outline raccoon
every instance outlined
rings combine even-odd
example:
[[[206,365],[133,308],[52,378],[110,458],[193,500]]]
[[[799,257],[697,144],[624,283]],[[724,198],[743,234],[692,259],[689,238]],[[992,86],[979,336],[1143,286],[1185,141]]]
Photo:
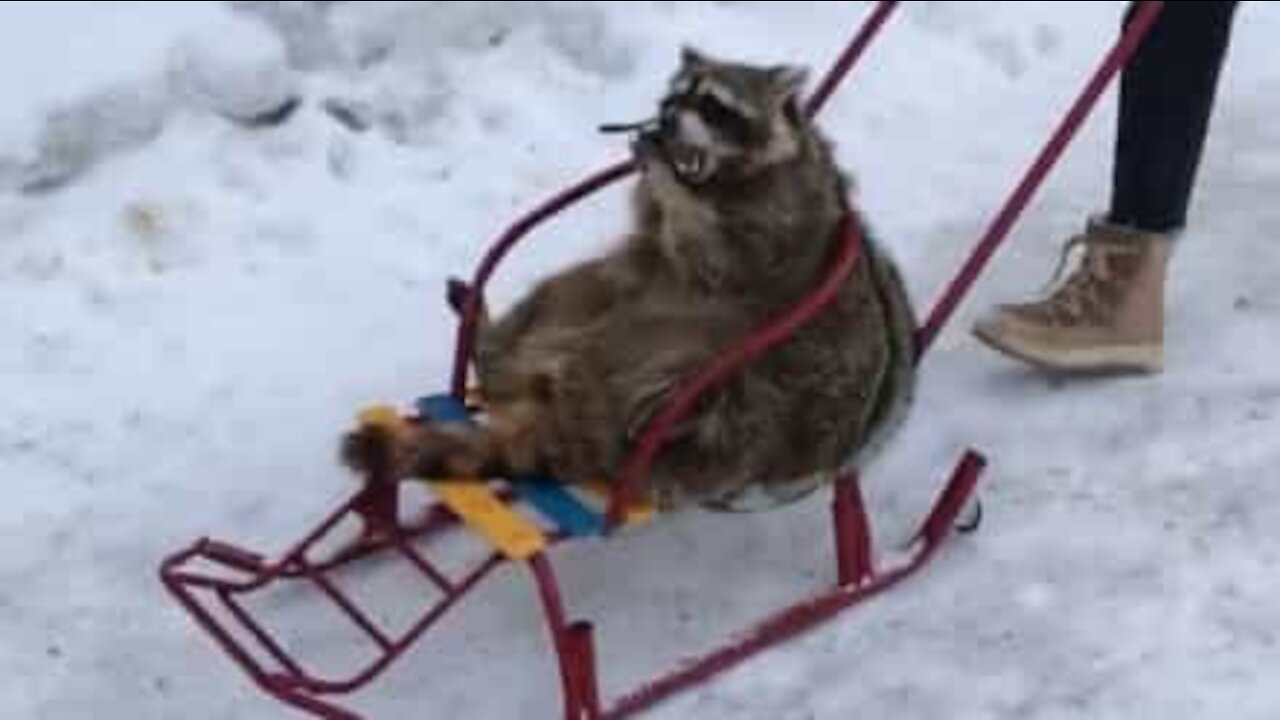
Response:
[[[829,480],[836,471],[864,462],[880,438],[899,425],[915,385],[915,315],[900,273],[846,203],[847,182],[834,161],[831,146],[802,110],[803,68],[732,63],[687,47],[654,119],[625,127],[633,133],[631,148],[640,173],[635,187],[633,229],[614,249],[544,280],[502,317],[481,321],[474,361],[486,403],[486,421],[475,425],[424,423],[396,437],[375,428],[361,428],[344,438],[341,457],[358,472],[389,452],[400,477],[502,477],[535,472],[570,484],[615,478],[638,436],[684,380],[812,291],[830,269],[846,216],[863,231],[864,254],[833,303],[797,334],[705,397],[656,457],[647,498],[663,509],[694,505],[721,510],[762,510],[796,500]]]

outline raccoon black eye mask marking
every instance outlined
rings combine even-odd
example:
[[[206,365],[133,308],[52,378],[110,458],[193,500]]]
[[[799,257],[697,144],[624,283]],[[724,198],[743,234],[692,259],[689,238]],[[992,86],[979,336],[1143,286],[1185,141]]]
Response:
[[[632,150],[641,164],[660,169],[690,190],[715,186],[730,189],[793,157],[800,147],[805,121],[797,100],[807,73],[803,68],[788,66],[753,66],[717,60],[688,48],[682,54],[681,65],[660,102],[656,116],[638,122],[602,126],[601,131],[633,134]]]
[[[696,97],[692,105],[692,110],[698,114],[709,126],[727,136],[738,144],[747,145],[751,139],[752,124],[735,110],[711,93],[705,93]]]

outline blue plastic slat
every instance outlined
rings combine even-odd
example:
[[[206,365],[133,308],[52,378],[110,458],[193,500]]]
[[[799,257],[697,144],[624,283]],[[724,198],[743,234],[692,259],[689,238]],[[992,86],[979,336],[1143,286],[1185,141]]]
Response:
[[[603,534],[606,524],[602,515],[589,507],[569,492],[562,484],[541,476],[530,475],[511,479],[513,489],[542,515],[557,525],[558,530],[574,537],[583,537]],[[471,415],[464,404],[452,396],[447,394],[422,397],[415,404],[420,416],[436,422],[471,422]]]
[[[584,504],[567,490],[563,484],[538,476],[525,476],[512,480],[512,487],[522,499],[528,502],[539,512],[558,526],[559,530],[573,537],[585,537],[603,534],[606,526],[604,517]]]
[[[464,403],[451,395],[441,395],[427,396],[419,399],[416,403],[416,408],[420,416],[438,422],[467,422],[471,421],[471,415]]]

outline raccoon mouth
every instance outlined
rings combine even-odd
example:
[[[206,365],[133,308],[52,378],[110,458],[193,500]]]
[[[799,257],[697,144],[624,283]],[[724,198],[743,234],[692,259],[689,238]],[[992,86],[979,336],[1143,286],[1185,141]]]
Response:
[[[691,185],[707,181],[711,173],[711,165],[709,155],[706,151],[673,139],[661,120],[654,119],[633,123],[604,125],[599,129],[605,133],[629,133],[633,135],[633,151],[639,157],[647,156],[656,158],[668,166],[678,179],[683,183]]]
[[[639,148],[643,152],[647,149],[653,157],[666,166],[679,182],[690,187],[703,185],[709,181],[714,173],[710,154],[701,148],[659,135],[641,137]]]
[[[663,153],[667,163],[681,180],[690,181],[701,181],[705,179],[709,165],[706,153],[696,148],[677,144],[666,146]]]

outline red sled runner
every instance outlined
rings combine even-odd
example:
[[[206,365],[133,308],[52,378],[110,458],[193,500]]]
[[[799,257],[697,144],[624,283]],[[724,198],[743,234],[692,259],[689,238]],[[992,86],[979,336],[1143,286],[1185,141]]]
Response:
[[[434,628],[445,614],[502,565],[511,562],[527,565],[536,586],[560,670],[565,718],[591,720],[630,717],[901,583],[926,565],[955,530],[961,514],[971,501],[986,460],[973,450],[961,459],[910,543],[908,553],[886,566],[878,565],[857,473],[847,473],[833,484],[832,513],[837,580],[830,590],[781,610],[726,644],[610,702],[600,697],[592,623],[569,619],[549,552],[556,545],[647,521],[653,511],[631,500],[640,497],[651,463],[667,436],[704,393],[780,343],[824,309],[859,260],[862,240],[849,222],[835,266],[808,298],[689,380],[643,433],[618,479],[597,489],[518,481],[432,483],[434,499],[423,507],[416,523],[404,523],[399,492],[374,469],[363,488],[287,552],[274,560],[230,544],[204,539],[164,560],[159,574],[166,588],[225,652],[265,692],[294,707],[326,720],[357,720],[360,716],[339,706],[339,699],[366,688]],[[946,325],[1118,71],[1124,66],[1160,13],[1163,2],[1142,2],[1128,29],[1108,53],[917,333],[918,352],[923,357]],[[469,362],[484,289],[506,255],[537,226],[582,199],[630,175],[636,168],[629,162],[612,166],[567,190],[516,222],[491,248],[468,285],[452,288],[461,311],[451,393],[422,399],[408,418],[391,409],[368,410],[360,420],[391,428],[421,418],[465,422],[475,410],[467,393]],[[377,652],[365,665],[342,677],[321,677],[286,649],[279,637],[248,608],[248,598],[282,584],[311,588],[365,636]],[[393,635],[333,580],[336,573],[377,556],[397,559],[440,591],[405,632]],[[879,1],[806,106],[815,116],[853,68],[899,4]],[[454,531],[473,532],[493,548],[485,558],[453,577],[422,551],[432,540]],[[364,529],[359,541],[341,552],[320,557],[343,524],[354,520]],[[517,506],[536,508],[536,515],[523,515]]]

